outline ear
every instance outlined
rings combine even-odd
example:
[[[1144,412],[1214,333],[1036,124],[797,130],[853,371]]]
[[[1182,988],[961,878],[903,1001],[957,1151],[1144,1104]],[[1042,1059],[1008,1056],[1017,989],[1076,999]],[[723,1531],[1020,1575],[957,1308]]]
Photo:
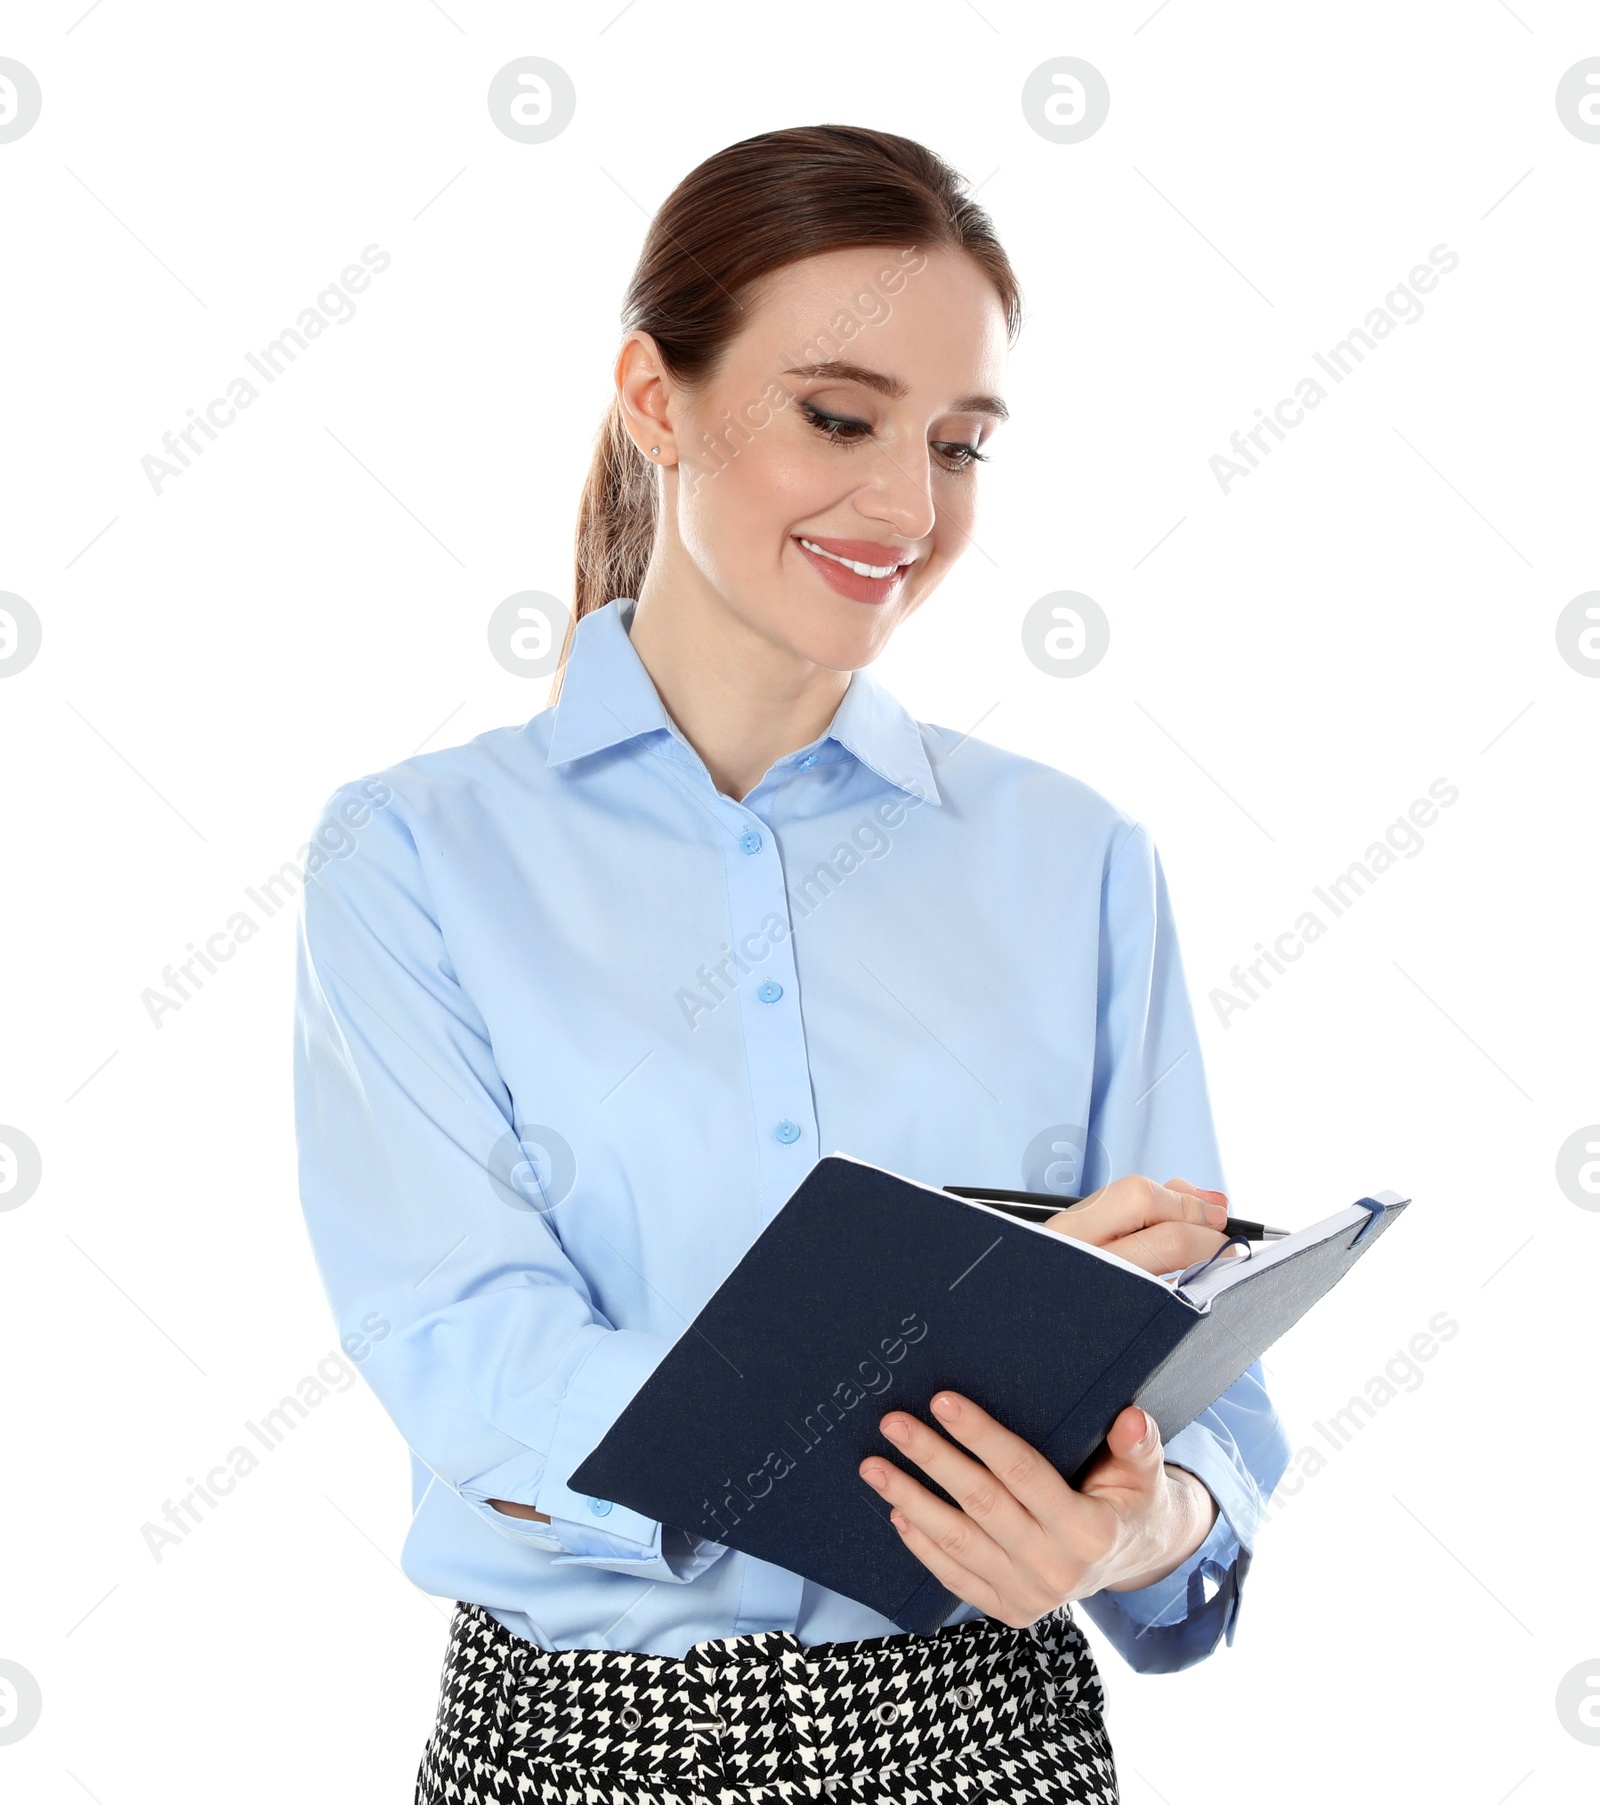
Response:
[[[677,444],[671,416],[672,392],[670,378],[652,335],[636,329],[625,337],[614,366],[614,382],[625,425],[639,451],[649,463],[665,467],[677,463]]]

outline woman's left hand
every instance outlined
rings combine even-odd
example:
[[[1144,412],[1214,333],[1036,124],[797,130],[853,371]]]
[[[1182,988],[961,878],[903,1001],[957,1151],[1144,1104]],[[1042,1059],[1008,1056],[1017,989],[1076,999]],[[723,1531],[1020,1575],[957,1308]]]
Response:
[[[894,1507],[890,1518],[910,1550],[946,1588],[987,1615],[1016,1627],[1026,1627],[1065,1602],[1103,1590],[1132,1590],[1166,1576],[1200,1547],[1215,1520],[1216,1503],[1202,1481],[1182,1468],[1166,1466],[1155,1420],[1131,1404],[1116,1417],[1107,1436],[1107,1453],[1087,1472],[1080,1490],[1069,1485],[1043,1455],[968,1399],[944,1390],[932,1399],[933,1413],[970,1455],[908,1412],[894,1410],[880,1419],[883,1432],[961,1507],[947,1503],[889,1460],[869,1456],[857,1470]]]

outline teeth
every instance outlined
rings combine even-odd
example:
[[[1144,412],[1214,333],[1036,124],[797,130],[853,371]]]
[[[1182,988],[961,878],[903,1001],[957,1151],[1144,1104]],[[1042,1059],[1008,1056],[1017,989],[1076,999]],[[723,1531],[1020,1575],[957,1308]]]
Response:
[[[802,537],[800,542],[808,549],[820,555],[830,558],[863,577],[880,579],[888,576],[900,568],[899,562],[880,567],[840,557],[828,551],[811,541]]]

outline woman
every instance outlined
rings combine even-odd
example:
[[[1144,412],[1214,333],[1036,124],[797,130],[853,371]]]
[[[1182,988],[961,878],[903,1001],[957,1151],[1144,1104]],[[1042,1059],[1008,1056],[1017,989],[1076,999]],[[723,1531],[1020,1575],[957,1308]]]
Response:
[[[884,1455],[861,1463],[912,1552],[964,1602],[936,1635],[918,1636],[787,1571],[570,1490],[566,1480],[816,1158],[837,1148],[933,1185],[969,1180],[1086,1194],[1052,1225],[1162,1273],[1218,1252],[1225,1202],[1204,1077],[1159,860],[1143,827],[1073,777],[908,715],[864,670],[965,550],[1021,304],[990,223],[943,161],[903,137],[833,126],[773,132],[730,147],[691,172],[655,217],[627,298],[614,401],[581,505],[575,613],[555,702],[525,725],[412,759],[331,799],[340,848],[305,891],[296,1048],[303,1195],[320,1268],[348,1347],[413,1450],[414,1512],[404,1568],[423,1589],[458,1601],[417,1803],[527,1800],[1116,1799],[1098,1672],[1070,1601],[1083,1607],[1135,1668],[1172,1671],[1230,1640],[1257,1516],[1288,1455],[1257,1366],[1166,1448],[1130,1405],[1079,1491],[970,1400],[942,1392],[929,1414],[886,1413]]]

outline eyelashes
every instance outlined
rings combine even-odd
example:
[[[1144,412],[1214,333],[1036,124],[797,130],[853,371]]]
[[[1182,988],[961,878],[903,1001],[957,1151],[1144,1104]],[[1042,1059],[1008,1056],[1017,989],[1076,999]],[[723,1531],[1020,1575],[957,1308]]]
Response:
[[[871,433],[869,423],[827,413],[810,402],[802,401],[800,406],[813,426],[831,443],[847,448],[862,442],[861,438],[846,435]],[[959,442],[936,442],[933,448],[953,473],[961,473],[989,460],[989,456],[971,445]]]

